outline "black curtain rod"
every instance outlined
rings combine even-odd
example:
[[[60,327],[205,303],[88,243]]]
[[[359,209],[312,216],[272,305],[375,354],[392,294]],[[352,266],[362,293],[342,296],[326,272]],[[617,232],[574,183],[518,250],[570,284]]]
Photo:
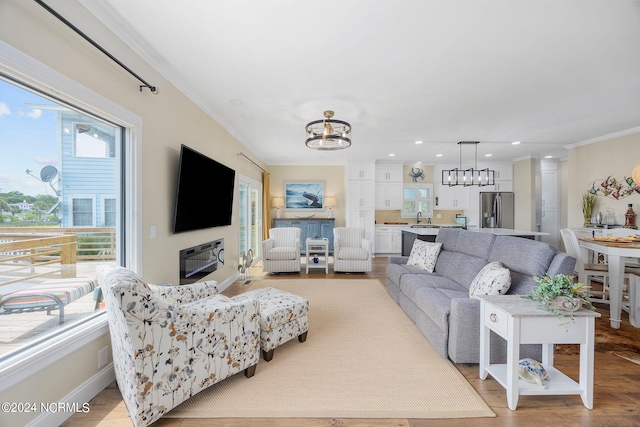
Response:
[[[149,89],[154,94],[158,94],[158,89],[154,86],[148,83],[125,65],[93,40],[70,22],[42,1],[40,0],[33,0],[78,34],[102,52],[132,75],[141,82],[144,84],[140,86],[140,92],[145,87]]]
[[[264,172],[266,173],[267,171],[264,169],[254,161],[242,152],[238,153],[238,156],[242,156],[244,157],[253,164]]]

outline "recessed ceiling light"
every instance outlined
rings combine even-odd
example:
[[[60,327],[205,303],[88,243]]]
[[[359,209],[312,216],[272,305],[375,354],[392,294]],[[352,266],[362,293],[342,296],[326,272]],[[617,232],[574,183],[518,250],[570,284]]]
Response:
[[[543,158],[548,158],[546,159],[551,158],[554,156],[548,155]]]
[[[416,164],[422,164],[422,161],[417,161]]]
[[[436,154],[436,157],[441,157],[444,155],[440,154]]]
[[[419,141],[415,141],[415,144],[421,144],[424,142],[420,140]]]
[[[485,157],[490,157],[493,155],[491,154],[485,154]]]
[[[513,144],[511,145],[516,145],[520,144],[520,141],[516,141],[511,143]]]
[[[396,155],[392,153],[387,156],[391,157],[394,157]]]

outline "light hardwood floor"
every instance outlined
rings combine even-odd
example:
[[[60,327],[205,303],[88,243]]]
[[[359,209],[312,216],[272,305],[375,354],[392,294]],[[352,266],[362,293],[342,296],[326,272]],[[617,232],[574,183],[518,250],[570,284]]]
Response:
[[[161,419],[153,425],[158,427],[233,426],[334,427],[378,427],[499,426],[640,426],[640,330],[630,326],[625,317],[620,330],[611,329],[608,324],[609,313],[605,305],[597,309],[603,314],[596,324],[596,344],[594,386],[594,409],[589,410],[584,407],[579,396],[520,396],[517,410],[512,411],[508,408],[504,388],[490,377],[484,381],[478,379],[478,364],[456,364],[457,368],[498,416],[494,418],[453,419],[441,420],[397,419],[360,419],[310,418],[300,419],[236,418],[214,419]],[[65,427],[114,426],[131,426],[118,386],[114,383],[89,402],[91,412],[75,414],[61,426]],[[342,279],[373,278],[385,282],[386,257],[375,257],[372,273],[362,274],[338,274],[313,271],[309,275],[303,274],[262,275],[259,267],[254,267],[251,272],[253,281],[262,280],[336,277]],[[555,360],[555,366],[574,379],[578,379],[579,360],[576,346],[559,347]],[[238,281],[223,292],[231,296],[248,290],[252,287]],[[621,354],[638,362],[632,362],[615,354]],[[247,404],[250,405],[251,397],[247,395]]]

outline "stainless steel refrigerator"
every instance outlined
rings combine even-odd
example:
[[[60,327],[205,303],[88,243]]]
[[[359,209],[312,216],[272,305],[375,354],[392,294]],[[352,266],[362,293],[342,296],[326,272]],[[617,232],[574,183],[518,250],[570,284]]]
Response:
[[[480,202],[480,218],[479,223],[481,228],[501,228],[514,229],[514,193],[510,192],[479,192]]]

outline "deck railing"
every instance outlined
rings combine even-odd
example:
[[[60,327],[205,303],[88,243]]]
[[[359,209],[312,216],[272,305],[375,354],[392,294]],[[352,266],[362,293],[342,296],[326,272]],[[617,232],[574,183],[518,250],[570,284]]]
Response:
[[[72,234],[56,235],[20,234],[12,234],[2,233],[0,237],[0,285],[4,286],[12,283],[23,282],[59,271],[63,277],[75,277],[77,258],[76,254],[77,246],[77,236]],[[59,268],[54,266],[59,263]]]
[[[15,227],[0,227],[0,286],[18,282],[25,282],[34,278],[59,272],[64,277],[74,277],[76,273],[76,263],[84,261],[107,261],[116,259],[116,248],[115,227],[91,228],[16,227]]]

